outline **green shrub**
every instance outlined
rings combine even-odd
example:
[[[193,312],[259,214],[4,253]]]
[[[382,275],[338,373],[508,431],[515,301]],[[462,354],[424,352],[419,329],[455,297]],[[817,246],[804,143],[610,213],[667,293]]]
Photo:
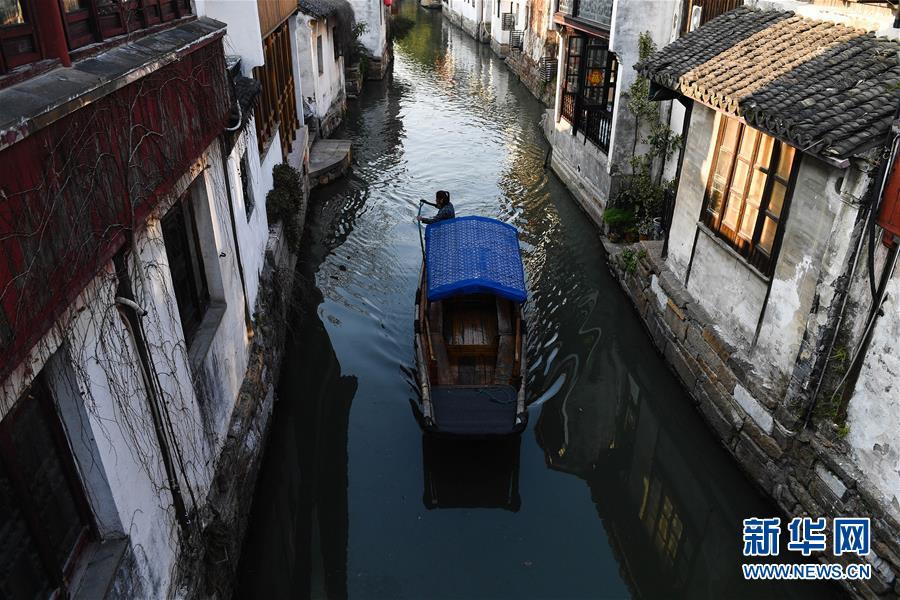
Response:
[[[609,208],[604,211],[603,218],[604,222],[612,229],[626,229],[634,224],[635,216],[632,210],[621,208]]]
[[[269,225],[282,222],[286,239],[291,249],[296,252],[299,247],[302,231],[299,218],[303,205],[303,183],[301,173],[286,163],[280,163],[273,168],[273,189],[269,191],[266,197],[266,208]]]

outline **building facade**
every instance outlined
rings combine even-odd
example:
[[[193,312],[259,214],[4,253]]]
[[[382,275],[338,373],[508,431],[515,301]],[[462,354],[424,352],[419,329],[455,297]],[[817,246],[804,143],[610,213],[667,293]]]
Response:
[[[316,137],[327,138],[340,123],[346,110],[345,63],[353,22],[347,20],[354,14],[346,0],[321,0],[311,1],[303,0],[300,5],[301,9],[296,19],[297,27],[298,58],[297,63],[299,75],[304,92],[305,106],[304,110],[308,110]]]
[[[552,107],[556,96],[556,77],[558,68],[558,36],[553,20],[553,11],[554,3],[550,0],[533,0],[524,4],[524,11],[520,8],[514,19],[514,29],[510,31],[506,51],[506,63],[532,93],[548,107]],[[502,18],[497,17],[499,28],[503,26]],[[501,48],[499,37],[495,47]]]
[[[359,37],[359,41],[365,50],[366,58],[366,78],[378,80],[382,79],[388,71],[393,59],[390,31],[390,9],[384,0],[350,0],[356,22],[363,30]]]
[[[703,415],[754,480],[791,516],[871,516],[877,550],[867,558],[877,576],[858,588],[868,594],[891,596],[900,565],[896,560],[900,522],[898,465],[896,423],[900,413],[894,391],[900,383],[893,365],[900,311],[887,295],[899,285],[896,164],[900,100],[900,44],[889,9],[817,7],[771,3],[760,8],[740,7],[708,22],[636,66],[649,81],[651,98],[681,103],[686,125],[674,207],[664,243],[643,245],[646,261],[621,276],[658,346],[697,401]]]
[[[0,4],[4,42],[0,55],[0,164],[16,166],[0,171],[0,427],[0,492],[4,537],[0,594],[5,597],[161,597],[214,593],[204,587],[201,565],[209,563],[207,537],[213,524],[239,533],[239,503],[248,501],[246,488],[234,493],[235,480],[251,484],[261,444],[251,445],[241,431],[263,436],[272,402],[272,372],[277,372],[277,339],[255,321],[258,313],[277,321],[281,313],[269,311],[271,272],[289,267],[276,224],[270,232],[264,196],[272,186],[272,165],[296,155],[298,115],[284,111],[298,91],[266,97],[272,57],[263,24],[275,6],[249,3],[166,1],[139,9],[125,4],[98,8],[99,2],[44,2],[17,0]],[[233,36],[210,13],[232,23],[251,22],[251,30],[235,26]],[[282,3],[284,23],[297,5]]]

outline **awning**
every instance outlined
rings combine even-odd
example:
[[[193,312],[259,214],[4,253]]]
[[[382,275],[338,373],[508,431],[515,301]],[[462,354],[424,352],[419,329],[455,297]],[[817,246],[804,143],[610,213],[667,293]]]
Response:
[[[668,88],[732,116],[743,118],[750,125],[798,148],[827,158],[844,159],[860,155],[883,143],[900,100],[900,43],[845,25],[800,17],[791,12],[740,7],[713,20],[669,45],[634,67],[654,84]]]
[[[494,219],[477,216],[467,216],[437,222],[428,226],[425,233],[428,299],[433,301],[459,295],[486,293],[517,302],[524,302],[527,297],[517,231],[515,227]]]

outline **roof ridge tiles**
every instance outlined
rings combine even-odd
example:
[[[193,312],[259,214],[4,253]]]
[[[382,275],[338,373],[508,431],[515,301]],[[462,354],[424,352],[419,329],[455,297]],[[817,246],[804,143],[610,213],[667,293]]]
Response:
[[[767,10],[745,6],[726,13],[676,41],[635,66],[639,72],[653,81],[733,115],[744,116],[747,122],[801,148],[815,145],[816,152],[846,158],[857,150],[871,147],[891,126],[882,116],[900,101],[900,89],[889,88],[890,82],[900,83],[900,43],[886,39],[852,26],[807,18],[789,11]],[[840,133],[825,142],[826,134]],[[839,140],[850,135],[855,139]]]

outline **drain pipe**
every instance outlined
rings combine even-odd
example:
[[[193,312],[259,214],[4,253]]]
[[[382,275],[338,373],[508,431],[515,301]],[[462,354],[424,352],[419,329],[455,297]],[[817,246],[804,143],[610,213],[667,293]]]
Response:
[[[141,373],[149,400],[148,404],[154,429],[179,526],[186,537],[190,536],[190,520],[184,502],[175,468],[160,409],[160,400],[157,389],[150,375],[153,371],[145,339],[143,335],[140,320],[148,313],[135,301],[123,252],[119,252],[113,259],[118,283],[117,293],[115,299],[116,304],[127,309],[120,311],[124,318],[126,326],[135,342]]]
[[[900,150],[900,137],[889,130],[885,140],[887,155],[883,157],[865,195],[873,195],[867,203],[869,212],[857,245],[848,281],[841,291],[843,296],[837,320],[811,400],[803,416],[803,426],[807,426],[819,401],[819,395],[827,370],[828,363],[839,333],[857,266],[861,249],[868,242],[868,254],[867,258],[868,276],[873,302],[870,318],[864,336],[852,358],[850,366],[834,392],[838,391],[856,367],[855,363],[862,350],[868,345],[870,337],[870,328],[880,311],[883,299],[878,300],[884,290],[876,289],[874,270],[875,233],[877,229],[875,223],[892,164]],[[893,267],[887,268],[896,258],[893,248],[888,257],[882,277],[885,288]],[[840,419],[849,401],[849,395],[844,392],[838,414]],[[894,113],[894,128],[900,117],[900,106]]]
[[[225,186],[234,245],[235,257],[237,265],[244,298],[243,304],[244,308],[245,327],[250,337],[253,335],[253,323],[249,306],[249,299],[240,248],[234,211],[234,205],[227,164],[228,160],[228,156],[226,144],[224,136],[220,136],[220,141],[222,170]]]

